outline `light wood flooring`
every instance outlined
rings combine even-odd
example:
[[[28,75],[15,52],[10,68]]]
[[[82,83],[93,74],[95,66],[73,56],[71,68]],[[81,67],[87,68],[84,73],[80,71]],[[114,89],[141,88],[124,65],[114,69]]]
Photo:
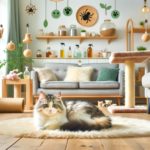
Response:
[[[9,136],[4,136],[0,135],[0,150],[8,150],[6,149],[13,150],[150,150],[150,137],[144,137],[126,138],[119,138],[89,139],[42,139],[22,138],[17,138]],[[17,118],[33,116],[31,112],[25,112],[27,113],[11,114],[0,114],[0,120],[3,120],[13,118]],[[133,113],[128,114],[122,113],[124,114],[116,114],[114,115],[121,116],[122,116],[134,118],[138,118],[150,120],[150,115],[149,115],[145,113],[139,113],[137,114]],[[108,114],[107,110],[104,109],[105,113]]]

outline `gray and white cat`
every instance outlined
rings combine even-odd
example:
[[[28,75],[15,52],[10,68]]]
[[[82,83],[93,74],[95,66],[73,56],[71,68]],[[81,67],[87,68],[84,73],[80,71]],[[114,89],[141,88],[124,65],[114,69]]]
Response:
[[[72,131],[84,131],[89,130],[87,131],[95,130],[99,130],[109,128],[111,127],[111,119],[103,114],[96,106],[90,103],[82,101],[71,101],[63,103],[61,99],[61,96],[47,95],[45,95],[42,91],[39,96],[39,99],[34,108],[34,112],[33,115],[34,119],[34,123],[37,129],[43,130],[46,129],[56,129]]]

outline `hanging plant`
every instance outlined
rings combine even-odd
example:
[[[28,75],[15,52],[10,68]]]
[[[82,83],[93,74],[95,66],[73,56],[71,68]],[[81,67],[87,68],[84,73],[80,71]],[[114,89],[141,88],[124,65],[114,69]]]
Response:
[[[61,13],[57,8],[57,1],[55,2],[56,4],[56,9],[51,12],[52,17],[56,19],[58,19],[60,17]]]
[[[100,3],[100,7],[105,10],[105,14],[107,17],[107,11],[111,9],[113,7],[110,5],[105,4],[107,3]]]
[[[120,13],[116,8],[116,0],[114,0],[114,9],[111,13],[112,18],[116,19],[119,18],[120,14]]]
[[[71,7],[69,5],[69,0],[67,0],[67,5],[63,10],[63,14],[66,16],[71,16],[73,11]]]
[[[27,13],[27,14],[31,15],[35,14],[35,13],[37,9],[35,5],[33,5],[31,0],[30,0],[30,4],[27,5],[25,10]]]

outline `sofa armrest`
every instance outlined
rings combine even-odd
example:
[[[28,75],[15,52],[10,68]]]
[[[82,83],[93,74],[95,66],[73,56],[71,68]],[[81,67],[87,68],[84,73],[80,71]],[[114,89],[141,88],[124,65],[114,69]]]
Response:
[[[124,71],[123,70],[119,70],[118,79],[119,84],[120,82],[120,89],[119,94],[122,96],[124,96],[125,91],[124,93],[125,86],[124,83]]]
[[[33,84],[33,95],[37,95],[37,90],[39,86],[39,83],[38,76],[37,72],[32,70],[31,73],[31,77]]]

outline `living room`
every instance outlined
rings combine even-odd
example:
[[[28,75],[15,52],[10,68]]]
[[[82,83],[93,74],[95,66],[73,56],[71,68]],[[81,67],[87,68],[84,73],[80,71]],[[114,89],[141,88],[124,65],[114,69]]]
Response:
[[[121,0],[112,0],[108,1],[104,0],[96,0],[92,1],[88,0],[77,1],[67,0],[46,0],[42,1],[30,0],[23,1],[19,0],[0,0],[0,61],[0,89],[0,149],[50,149],[54,150],[98,149],[129,149],[149,149],[150,129],[149,125],[150,115],[150,83],[150,64],[149,60],[150,54],[150,36],[149,32],[150,0]]]

